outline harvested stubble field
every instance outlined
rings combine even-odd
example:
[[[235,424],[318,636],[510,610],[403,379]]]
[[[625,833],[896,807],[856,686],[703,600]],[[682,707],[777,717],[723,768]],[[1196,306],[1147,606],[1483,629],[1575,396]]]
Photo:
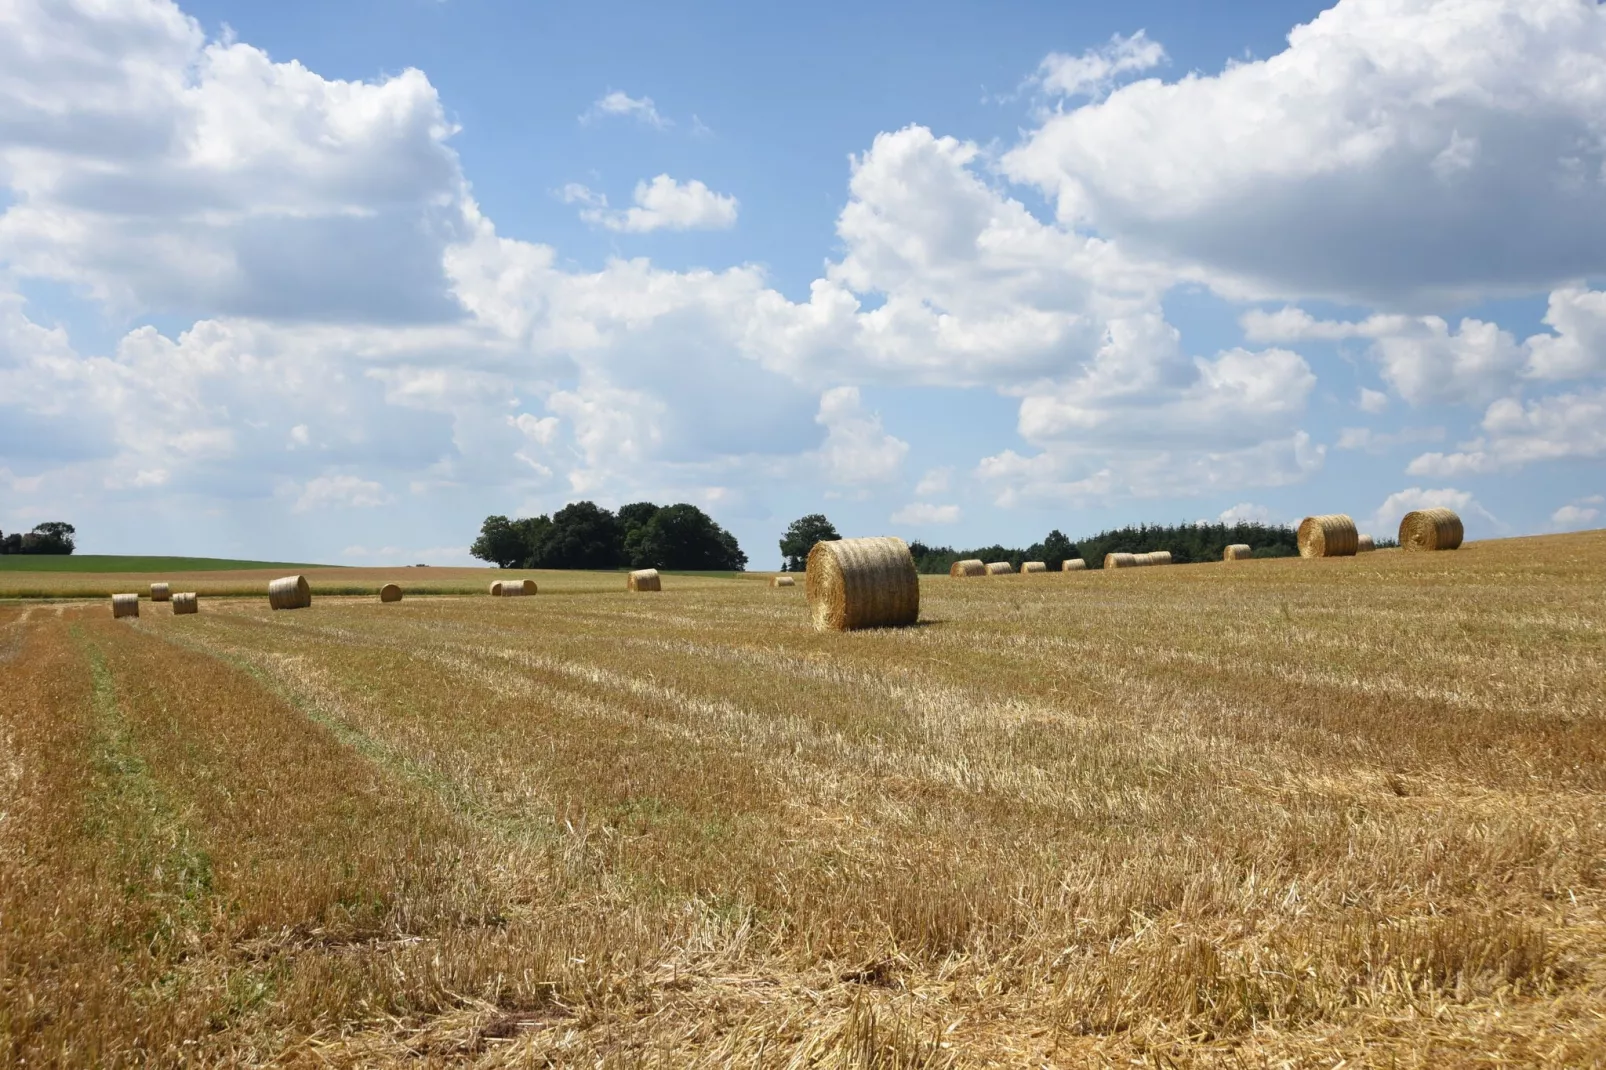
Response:
[[[265,598],[203,600],[201,615],[113,621],[105,603],[0,603],[0,1063],[87,1064],[864,1066],[1586,1066],[1606,1064],[1606,533],[1468,545],[1455,553],[1250,562],[924,583],[920,628],[824,635],[808,631],[802,591],[720,580],[667,580],[662,595],[628,595],[615,577],[574,577],[572,593],[526,599],[317,597],[309,610],[270,613]]]

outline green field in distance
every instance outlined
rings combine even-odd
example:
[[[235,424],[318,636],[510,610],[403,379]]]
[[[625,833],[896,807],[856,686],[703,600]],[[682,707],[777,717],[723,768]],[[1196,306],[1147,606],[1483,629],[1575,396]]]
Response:
[[[270,562],[190,557],[104,555],[46,555],[13,554],[0,556],[0,571],[41,572],[124,573],[239,570],[247,569],[333,567],[302,563]]]

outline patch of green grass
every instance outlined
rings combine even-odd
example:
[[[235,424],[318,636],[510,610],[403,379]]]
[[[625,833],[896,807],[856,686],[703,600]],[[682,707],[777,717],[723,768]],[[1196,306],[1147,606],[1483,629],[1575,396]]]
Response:
[[[190,557],[101,555],[48,555],[12,554],[0,556],[0,571],[110,573],[127,573],[235,570],[269,568],[309,568],[335,567],[302,563],[270,562]]]

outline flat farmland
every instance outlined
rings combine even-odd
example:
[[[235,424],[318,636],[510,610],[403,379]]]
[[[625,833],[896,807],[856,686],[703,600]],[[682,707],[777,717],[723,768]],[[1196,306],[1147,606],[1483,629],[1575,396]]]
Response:
[[[618,575],[535,573],[542,595],[501,601],[472,587],[394,604],[328,593],[315,573],[310,609],[279,612],[220,583],[191,618],[144,601],[139,619],[114,621],[104,600],[0,601],[0,1064],[18,1065],[622,1066],[1601,1066],[1606,1055],[1606,532],[1317,561],[1266,560],[1061,575],[923,580],[920,626],[840,635],[810,631],[802,589],[770,589],[759,579],[667,578],[661,594],[627,594]]]

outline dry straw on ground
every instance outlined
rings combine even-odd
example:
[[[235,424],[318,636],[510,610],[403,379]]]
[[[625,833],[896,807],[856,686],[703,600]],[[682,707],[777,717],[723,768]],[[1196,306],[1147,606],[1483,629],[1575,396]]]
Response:
[[[1376,549],[1374,537],[1365,533],[1357,535],[1357,553],[1362,553],[1371,552]]]
[[[130,593],[113,594],[111,599],[112,609],[113,618],[134,617],[139,616],[139,595]]]
[[[198,613],[198,595],[194,592],[182,592],[171,594],[172,612],[176,615],[189,615]]]
[[[633,571],[628,575],[626,587],[627,591],[644,592],[652,592],[661,591],[661,577],[656,569],[644,569]]]
[[[808,556],[806,590],[815,627],[820,630],[838,630],[911,625],[918,621],[920,598],[919,577],[909,549],[900,538],[880,537],[818,542]]]
[[[170,596],[170,584],[163,582],[159,582],[150,584],[150,599],[154,602],[164,602],[169,600]]]
[[[1014,574],[1015,570],[1011,562],[1005,561],[989,563],[985,565],[985,574],[990,576],[997,575],[1001,575]]]
[[[1464,536],[1463,524],[1458,515],[1448,508],[1435,507],[1409,512],[1402,518],[1397,539],[1402,549],[1413,551],[1455,550],[1460,547]]]
[[[1312,558],[1352,556],[1357,552],[1358,534],[1353,518],[1343,514],[1330,514],[1305,517],[1299,525],[1296,536],[1301,558]]]
[[[1022,574],[1035,573],[1044,573],[1048,571],[1046,563],[1039,561],[1029,561],[1023,563],[1021,570]]]
[[[795,578],[790,575],[779,575],[772,578],[771,587],[781,588],[786,587],[786,588],[795,587]]]
[[[980,576],[987,574],[987,568],[984,562],[978,559],[967,559],[954,562],[951,566],[949,574],[951,578],[960,578]]]
[[[1224,549],[1223,556],[1224,561],[1232,561],[1250,559],[1252,552],[1251,547],[1247,544],[1231,544]]]
[[[1140,563],[1137,559],[1137,555],[1130,553],[1112,552],[1106,554],[1103,566],[1105,570],[1139,567]]]
[[[398,584],[392,583],[387,583],[380,588],[379,595],[381,602],[388,603],[401,601],[403,597],[403,590]]]
[[[270,582],[268,590],[270,606],[275,610],[305,608],[309,607],[311,603],[310,585],[303,575],[280,577]]]
[[[1062,572],[1086,571],[1087,567],[1085,560],[1080,558],[1066,560],[1062,562]]]

